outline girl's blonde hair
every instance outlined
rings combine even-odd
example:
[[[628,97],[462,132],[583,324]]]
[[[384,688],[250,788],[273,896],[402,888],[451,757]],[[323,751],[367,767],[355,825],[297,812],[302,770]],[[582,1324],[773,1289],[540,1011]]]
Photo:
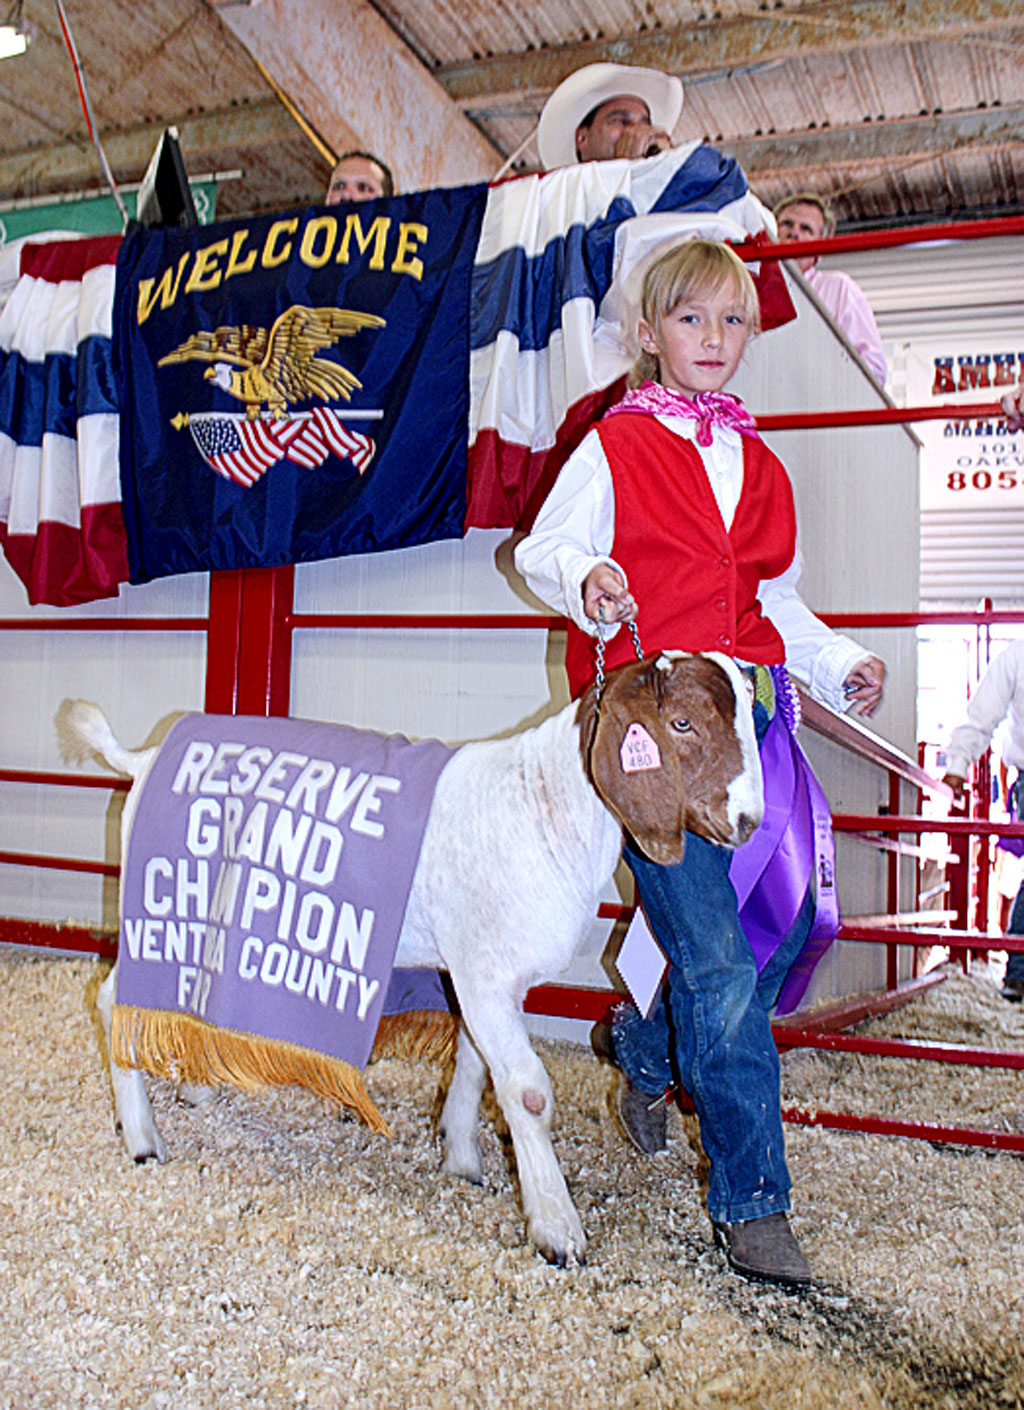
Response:
[[[760,332],[760,307],[756,287],[745,265],[727,244],[701,239],[691,239],[669,249],[655,260],[644,276],[641,303],[642,318],[654,329],[658,321],[685,299],[717,294],[724,287],[731,286],[747,320],[751,337]],[[657,355],[642,349],[629,376],[629,387],[636,387],[646,380],[660,380]]]

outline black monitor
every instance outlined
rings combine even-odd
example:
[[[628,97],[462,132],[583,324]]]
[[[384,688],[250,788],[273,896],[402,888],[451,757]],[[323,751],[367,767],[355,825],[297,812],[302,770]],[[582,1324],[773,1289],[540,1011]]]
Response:
[[[178,140],[177,129],[172,127],[164,130],[138,191],[136,221],[143,226],[187,226],[199,223]]]

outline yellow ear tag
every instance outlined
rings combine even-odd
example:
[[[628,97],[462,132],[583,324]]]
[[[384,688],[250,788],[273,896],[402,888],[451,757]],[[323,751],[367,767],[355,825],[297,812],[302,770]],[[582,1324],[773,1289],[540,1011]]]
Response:
[[[629,773],[659,769],[661,765],[660,753],[656,742],[643,725],[638,722],[632,722],[627,729],[620,748],[620,760],[623,771]]]

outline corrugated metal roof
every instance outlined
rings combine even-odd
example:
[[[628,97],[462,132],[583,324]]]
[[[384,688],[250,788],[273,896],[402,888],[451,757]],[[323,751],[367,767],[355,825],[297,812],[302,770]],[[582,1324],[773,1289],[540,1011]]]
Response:
[[[548,92],[567,72],[594,59],[656,64],[684,78],[687,98],[677,135],[680,140],[705,137],[738,155],[755,189],[769,204],[789,190],[810,185],[833,196],[842,225],[887,223],[1024,207],[1024,18],[1011,0],[908,0],[897,6],[874,0],[766,4],[765,0],[588,0],[380,0],[371,8],[386,20],[392,41],[434,75],[441,88],[506,157],[529,137]],[[195,171],[240,168],[244,179],[221,190],[222,214],[284,208],[322,196],[328,163],[279,101],[268,78],[221,18],[249,7],[242,0],[65,0],[101,131],[115,156],[118,180],[138,180],[161,124],[183,128],[189,165]],[[0,64],[0,200],[99,184],[54,6],[43,0],[24,0],[20,11],[36,33],[27,56]],[[339,118],[373,147],[374,119],[353,92]],[[288,94],[316,128],[323,117],[308,92]],[[285,0],[260,0],[266,11]],[[381,54],[366,53],[367,70]]]

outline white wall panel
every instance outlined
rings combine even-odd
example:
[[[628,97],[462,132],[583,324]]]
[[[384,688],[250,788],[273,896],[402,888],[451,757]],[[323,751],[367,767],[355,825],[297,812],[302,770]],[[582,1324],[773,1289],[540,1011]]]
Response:
[[[929,340],[948,334],[1008,338],[1011,350],[1024,352],[1024,240],[1018,235],[997,238],[938,242],[848,253],[823,262],[823,267],[842,269],[859,283],[867,295],[887,347],[893,351],[903,342],[919,338]]]
[[[410,632],[384,629],[299,631],[295,639],[292,710],[295,715],[310,715],[421,737],[432,736],[454,743],[501,733],[536,717],[551,701],[551,672],[547,666],[548,644],[544,630],[429,629]],[[299,567],[296,577],[296,612],[420,614],[427,613],[529,615],[545,610],[503,566],[509,560],[507,531],[472,531],[465,540],[425,546],[390,554],[361,556]]]
[[[205,632],[112,632],[106,626],[134,616],[206,616],[207,576],[190,575],[123,590],[118,598],[71,610],[28,606],[22,585],[4,559],[0,558],[0,617],[44,624],[48,619],[96,621],[98,631],[17,630],[0,632],[0,768],[61,772],[66,767],[58,751],[53,719],[63,698],[83,697],[100,702],[122,740],[131,747],[147,743],[159,721],[171,712],[202,708],[205,688]],[[118,861],[117,804],[107,792],[0,783],[0,850]],[[86,874],[0,865],[0,916],[112,926],[116,923],[116,899],[111,885]],[[103,772],[98,763],[87,772]]]

